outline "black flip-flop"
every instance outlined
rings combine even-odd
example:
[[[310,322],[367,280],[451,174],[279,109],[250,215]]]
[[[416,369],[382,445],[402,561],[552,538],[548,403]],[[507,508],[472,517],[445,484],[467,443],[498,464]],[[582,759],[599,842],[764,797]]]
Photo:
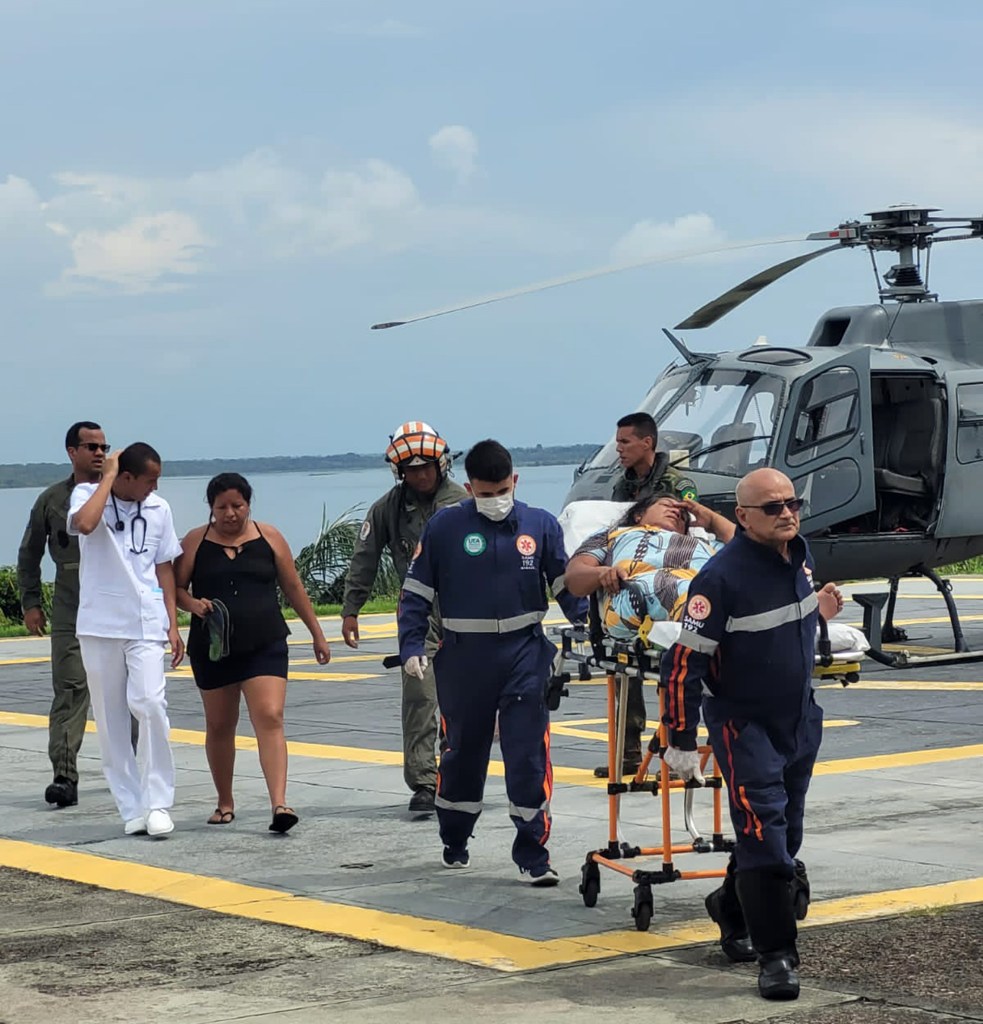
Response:
[[[285,805],[278,805],[274,810],[273,819],[269,827],[270,831],[282,834],[287,832],[299,822],[299,816]]]
[[[211,599],[212,609],[205,617],[206,626],[209,636],[209,647],[208,656],[211,661],[218,661],[229,654],[229,642],[231,627],[230,616],[227,608],[220,599]]]
[[[235,813],[231,810],[225,810],[223,810],[217,806],[210,818],[206,820],[206,824],[213,825],[226,825],[231,823],[235,818]],[[212,820],[216,815],[219,816],[217,820]]]

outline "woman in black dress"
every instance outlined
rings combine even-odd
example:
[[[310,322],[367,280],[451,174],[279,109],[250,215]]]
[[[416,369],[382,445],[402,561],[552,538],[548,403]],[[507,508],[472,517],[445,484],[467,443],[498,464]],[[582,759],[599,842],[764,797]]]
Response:
[[[206,728],[206,754],[217,793],[217,804],[208,824],[227,824],[234,820],[233,774],[241,693],[245,697],[273,810],[272,831],[287,832],[299,819],[286,801],[287,755],[283,718],[288,669],[287,627],[278,601],[277,584],[312,635],[315,657],[320,665],[329,662],[330,651],[313,608],[296,571],[289,546],[276,527],[250,519],[251,485],[238,473],[222,473],[210,480],[205,494],[212,513],[208,524],[192,529],[182,541],[183,552],[176,565],[178,607],[193,614],[187,649],[205,710]],[[228,614],[227,654],[220,636],[211,636],[207,623],[217,607]]]

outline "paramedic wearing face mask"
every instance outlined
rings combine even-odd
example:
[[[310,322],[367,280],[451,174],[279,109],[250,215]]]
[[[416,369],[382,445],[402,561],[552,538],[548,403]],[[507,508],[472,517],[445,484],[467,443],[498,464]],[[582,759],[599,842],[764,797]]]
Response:
[[[342,612],[342,636],[348,647],[359,647],[358,613],[371,596],[384,552],[387,548],[401,582],[404,576],[427,521],[441,508],[455,504],[467,496],[465,489],[449,477],[451,460],[446,441],[426,422],[412,421],[402,424],[391,437],[385,456],[397,483],[370,507],[359,533],[345,583]],[[436,786],[437,698],[432,668],[428,668],[419,679],[403,670],[401,709],[404,781],[412,792],[408,809],[424,817],[433,812]],[[439,613],[433,611],[426,650],[430,657],[436,649],[440,638]]]
[[[137,443],[105,457],[100,483],[78,483],[71,496],[67,532],[80,537],[80,600],[76,627],[86,672],[104,773],[128,835],[164,836],[175,829],[169,813],[174,794],[174,764],[169,743],[164,666],[165,646],[171,645],[170,667],[176,667],[184,656],[184,646],[177,627],[176,589],[173,560],[182,553],[168,503],[155,494],[162,467],[160,456],[149,444]],[[139,735],[136,757],[131,744],[130,714],[138,721]]]
[[[736,486],[738,533],[691,582],[679,641],[662,656],[661,675],[667,691],[665,722],[670,731],[664,761],[684,779],[702,781],[695,741],[701,703],[714,754],[726,781],[736,848],[723,885],[706,898],[707,912],[720,927],[723,952],[734,961],[759,960],[759,993],[766,999],[795,999],[799,992],[796,918],[805,916],[809,892],[804,866],[795,859],[802,842],[805,799],[821,740],[823,715],[813,696],[812,682],[818,614],[829,620],[843,608],[843,597],[832,582],[816,593],[812,579],[813,561],[807,544],[799,535],[800,501],[789,478],[770,468],[749,473]]]
[[[515,477],[509,452],[497,442],[488,439],[475,445],[464,460],[472,499],[437,513],[427,526],[403,584],[398,615],[400,656],[407,672],[418,675],[426,670],[425,641],[431,605],[439,599],[444,635],[434,660],[438,700],[445,726],[446,746],[441,755],[436,802],[445,868],[469,868],[468,842],[482,809],[482,801],[497,711],[510,814],[517,831],[512,852],[521,880],[536,886],[554,886],[559,879],[548,858],[552,772],[549,757],[549,713],[543,696],[557,648],[546,638],[541,624],[552,593],[571,623],[584,620],[587,601],[573,597],[563,585],[566,561],[561,530],[553,514],[514,500]]]

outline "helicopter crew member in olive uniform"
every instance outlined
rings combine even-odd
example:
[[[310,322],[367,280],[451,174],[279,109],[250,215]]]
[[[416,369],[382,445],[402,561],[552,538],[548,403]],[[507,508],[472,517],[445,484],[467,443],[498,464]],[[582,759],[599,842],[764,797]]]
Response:
[[[661,676],[668,690],[664,720],[670,731],[664,762],[684,780],[702,782],[696,738],[701,706],[714,754],[726,780],[737,845],[723,885],[706,898],[707,911],[721,929],[721,948],[732,961],[759,959],[759,993],[766,999],[795,999],[799,992],[796,918],[804,917],[808,903],[808,882],[803,864],[795,859],[802,842],[805,800],[822,735],[823,716],[812,687],[818,615],[830,620],[843,608],[842,595],[832,582],[815,593],[811,552],[798,532],[801,502],[787,476],[772,469],[756,469],[737,485],[737,534],[692,580],[679,641],[662,656]]]
[[[611,500],[622,502],[633,502],[662,493],[677,494],[678,474],[668,466],[669,458],[666,453],[657,451],[658,433],[656,422],[650,414],[636,411],[617,420],[616,445],[623,472],[616,480]],[[632,675],[628,685],[623,770],[623,774],[635,775],[642,759],[641,743],[647,720],[647,713],[641,679]],[[595,776],[607,778],[608,770],[606,764],[595,769]],[[697,498],[694,492],[690,497]]]
[[[468,496],[464,488],[449,478],[451,456],[445,440],[426,422],[413,421],[402,424],[392,436],[385,455],[398,484],[372,505],[362,525],[346,579],[342,612],[342,636],[348,647],[357,648],[359,638],[357,616],[372,591],[383,550],[388,548],[401,584],[427,522],[437,510],[455,504]],[[410,812],[433,812],[436,786],[437,697],[433,671],[430,667],[420,679],[402,670],[402,726],[405,782],[413,794],[409,803]],[[440,640],[439,613],[435,607],[428,631],[427,652],[432,657]]]
[[[664,452],[657,451],[658,431],[655,421],[649,413],[635,412],[618,419],[615,439],[619,460],[624,472],[616,479],[611,500],[622,502],[634,502],[661,492],[676,492],[680,474],[669,467],[669,456]]]
[[[109,450],[102,428],[93,421],[80,421],[68,428],[65,443],[73,475],[45,489],[34,502],[18,554],[17,573],[25,626],[32,635],[43,636],[47,624],[42,605],[41,562],[46,545],[56,570],[51,613],[51,663],[53,698],[49,714],[49,755],[54,777],[45,790],[45,801],[61,808],[76,805],[78,783],[77,756],[83,739],[89,704],[87,680],[75,631],[79,599],[79,540],[68,533],[66,521],[71,494],[76,484],[99,482],[105,453]]]

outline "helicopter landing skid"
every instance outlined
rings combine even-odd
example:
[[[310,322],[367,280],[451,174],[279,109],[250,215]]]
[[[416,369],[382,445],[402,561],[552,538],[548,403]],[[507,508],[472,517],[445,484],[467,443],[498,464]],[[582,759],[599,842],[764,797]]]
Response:
[[[863,631],[871,645],[867,656],[889,667],[895,668],[976,661],[983,660],[983,651],[971,651],[964,637],[950,581],[940,577],[933,570],[921,568],[905,573],[906,577],[924,577],[935,585],[945,602],[953,635],[954,651],[949,653],[925,655],[912,654],[907,650],[887,652],[882,649],[882,642],[902,642],[908,639],[907,633],[892,624],[899,582],[898,578],[891,578],[889,592],[876,592],[854,595],[853,599],[863,608]],[[882,627],[882,611],[887,603],[887,620]]]

